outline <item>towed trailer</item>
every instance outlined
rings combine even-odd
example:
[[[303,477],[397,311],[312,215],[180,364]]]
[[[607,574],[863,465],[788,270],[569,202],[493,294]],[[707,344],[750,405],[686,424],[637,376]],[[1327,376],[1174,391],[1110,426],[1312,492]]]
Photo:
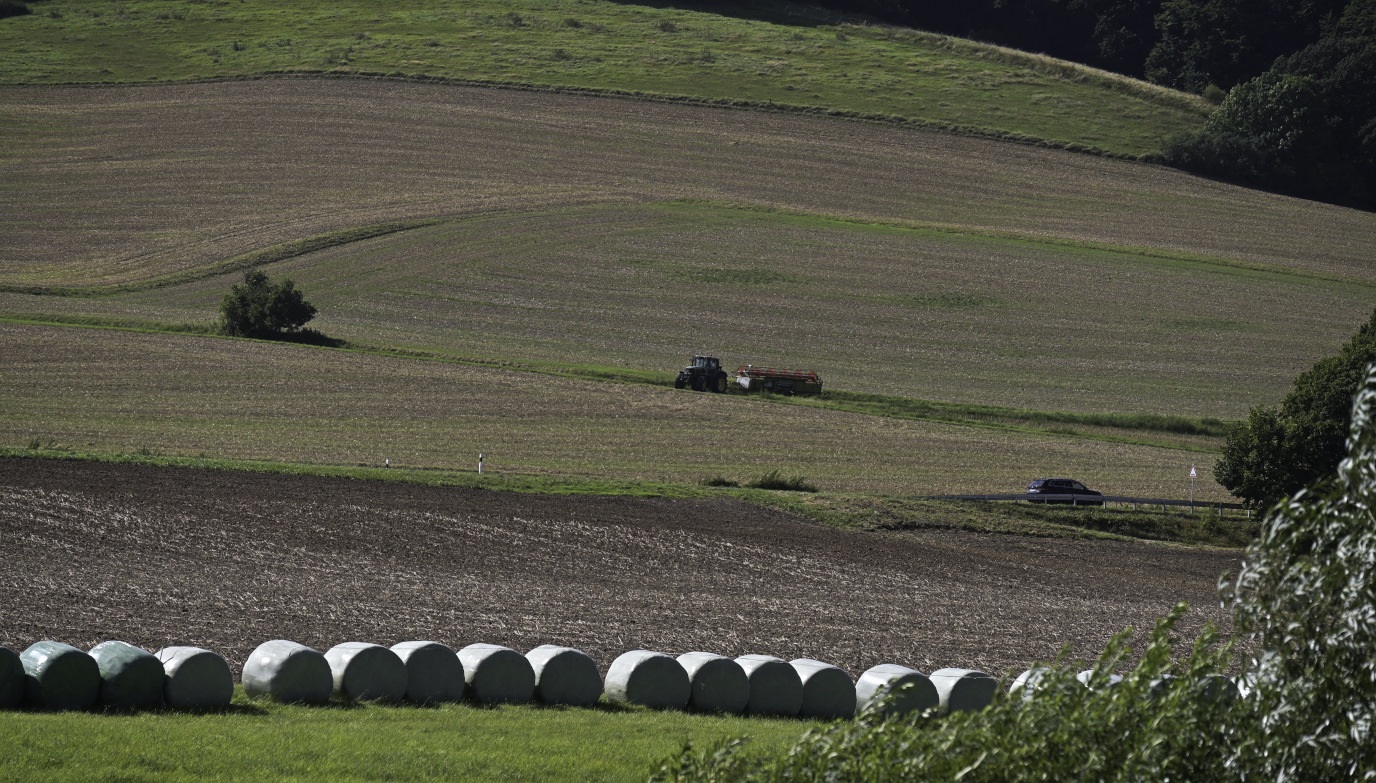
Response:
[[[768,392],[787,396],[800,395],[818,395],[822,393],[823,383],[817,372],[811,371],[756,367],[752,365],[745,365],[737,368],[735,379],[738,386],[750,393],[761,393]]]

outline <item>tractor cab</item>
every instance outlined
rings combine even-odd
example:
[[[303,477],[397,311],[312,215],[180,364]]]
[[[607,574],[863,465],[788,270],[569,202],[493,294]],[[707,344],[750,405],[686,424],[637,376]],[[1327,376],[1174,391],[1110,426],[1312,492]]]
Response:
[[[715,357],[698,355],[693,357],[690,364],[678,373],[675,382],[675,388],[679,389],[690,388],[695,391],[708,391],[716,393],[725,393],[727,386],[727,374],[722,370],[720,360]]]

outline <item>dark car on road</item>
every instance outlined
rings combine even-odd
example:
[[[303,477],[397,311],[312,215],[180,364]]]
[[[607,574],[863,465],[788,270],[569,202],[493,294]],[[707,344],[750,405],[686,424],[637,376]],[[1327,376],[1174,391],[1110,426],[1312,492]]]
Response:
[[[1028,497],[1029,502],[1076,504],[1076,505],[1103,505],[1102,493],[1088,488],[1080,482],[1066,478],[1048,478],[1031,481],[1026,490],[1026,494],[1030,496],[1044,495],[1049,496],[1063,496],[1056,499],[1040,499],[1036,497]]]

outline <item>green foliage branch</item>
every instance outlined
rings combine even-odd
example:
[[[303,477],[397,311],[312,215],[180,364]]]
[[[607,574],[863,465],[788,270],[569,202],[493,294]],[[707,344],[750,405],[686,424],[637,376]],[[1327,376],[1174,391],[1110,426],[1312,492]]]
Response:
[[[749,755],[746,743],[735,739],[700,749],[688,744],[657,768],[653,781],[1134,781],[1145,780],[1238,781],[1376,781],[1376,607],[1376,367],[1371,365],[1354,405],[1346,457],[1334,480],[1277,506],[1265,520],[1263,534],[1248,550],[1240,574],[1220,587],[1235,613],[1238,636],[1226,641],[1210,626],[1177,663],[1172,636],[1186,609],[1182,604],[1156,623],[1139,661],[1116,686],[1109,679],[1130,657],[1131,628],[1113,637],[1091,670],[1087,687],[1079,684],[1061,660],[1036,681],[1035,689],[999,694],[990,708],[977,712],[895,718],[875,710],[805,735],[786,755]],[[1245,661],[1241,699],[1219,691],[1216,674],[1233,664],[1238,642],[1247,639],[1259,652]]]
[[[1359,387],[1368,364],[1376,361],[1376,310],[1371,317],[1335,356],[1325,357],[1295,379],[1294,387],[1278,408],[1261,406],[1252,409],[1248,419],[1229,433],[1221,459],[1215,464],[1214,475],[1219,484],[1255,507],[1265,507],[1333,473],[1346,453],[1345,439],[1350,428],[1352,409],[1349,402]]]
[[[221,315],[219,329],[221,333],[230,336],[275,339],[296,333],[317,314],[317,309],[305,299],[292,280],[286,279],[279,283],[271,283],[266,274],[260,270],[252,269],[245,272],[243,284],[235,284],[222,300],[220,310]]]

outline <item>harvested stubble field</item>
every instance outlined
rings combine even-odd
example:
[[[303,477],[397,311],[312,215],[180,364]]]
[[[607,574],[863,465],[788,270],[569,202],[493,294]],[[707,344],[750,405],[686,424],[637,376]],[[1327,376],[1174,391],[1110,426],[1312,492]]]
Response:
[[[745,481],[779,468],[785,475],[802,475],[829,492],[876,492],[903,495],[1020,491],[1032,477],[1069,473],[1110,494],[1146,497],[1180,497],[1189,464],[1208,456],[1164,448],[974,428],[766,403],[758,399],[552,377],[532,373],[260,342],[59,327],[0,324],[0,392],[6,403],[0,418],[0,443],[53,445],[100,452],[223,457],[337,465],[381,465],[386,458],[397,466],[473,468],[481,451],[489,471],[692,483],[717,474]],[[1201,500],[1227,501],[1231,497],[1202,471],[1198,494]]]
[[[821,369],[834,387],[1027,408],[1240,417],[1250,404],[1279,398],[1295,374],[1335,346],[1365,317],[1376,280],[1364,249],[1376,243],[1373,215],[1218,185],[1167,170],[1059,152],[836,120],[483,89],[332,80],[271,80],[262,82],[127,88],[0,90],[0,113],[12,131],[0,139],[0,206],[6,214],[0,272],[0,311],[206,322],[234,275],[220,265],[310,237],[397,221],[436,220],[440,223],[304,255],[267,267],[292,273],[322,307],[321,330],[369,342],[476,356],[672,369],[694,350],[712,350],[731,360]],[[154,285],[182,284],[95,298],[32,296],[43,289]]]
[[[193,644],[220,651],[238,666],[260,641],[286,637],[323,649],[348,639],[387,643],[416,638],[436,639],[456,647],[482,641],[525,650],[546,642],[583,648],[604,668],[626,649],[768,654],[829,660],[855,673],[880,662],[898,662],[925,670],[948,666],[973,667],[1001,675],[1055,656],[1066,643],[1080,656],[1096,655],[1110,634],[1129,624],[1143,630],[1179,600],[1193,605],[1182,635],[1192,636],[1206,619],[1227,623],[1214,587],[1221,572],[1237,569],[1237,551],[1189,549],[1136,543],[1041,540],[952,532],[888,535],[839,531],[733,501],[555,497],[335,479],[42,460],[0,460],[0,534],[8,563],[0,577],[0,645],[22,649],[37,639],[52,638],[85,647],[113,637],[153,649],[172,644]]]

